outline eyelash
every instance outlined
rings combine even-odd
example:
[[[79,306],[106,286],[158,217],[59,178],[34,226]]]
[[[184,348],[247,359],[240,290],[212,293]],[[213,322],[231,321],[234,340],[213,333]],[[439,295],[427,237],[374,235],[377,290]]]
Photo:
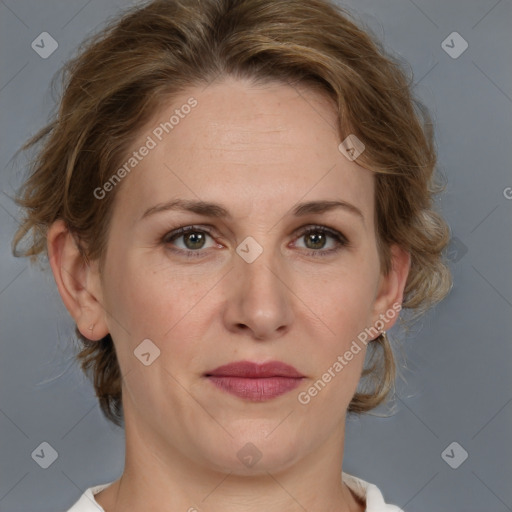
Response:
[[[338,252],[343,248],[351,247],[349,242],[345,236],[337,230],[323,226],[314,225],[300,231],[296,238],[299,239],[311,233],[322,233],[330,236],[336,241],[336,247],[328,250],[310,250],[306,253],[313,257],[323,257],[331,255]],[[188,233],[205,233],[212,237],[212,231],[208,228],[192,225],[182,227],[167,233],[162,237],[161,242],[165,245],[169,244],[180,237]],[[172,251],[183,255],[188,258],[200,257],[204,256],[204,251],[201,249],[196,250],[170,249]]]

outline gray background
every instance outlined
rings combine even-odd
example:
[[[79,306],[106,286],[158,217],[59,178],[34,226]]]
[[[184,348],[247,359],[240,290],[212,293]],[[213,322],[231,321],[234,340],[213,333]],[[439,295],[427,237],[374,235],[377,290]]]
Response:
[[[439,205],[452,229],[453,240],[448,254],[456,283],[448,298],[423,318],[403,342],[407,363],[398,382],[394,414],[388,417],[366,416],[348,420],[344,470],[379,485],[387,501],[405,508],[407,512],[457,511],[499,512],[512,510],[512,291],[511,252],[512,196],[511,153],[512,141],[511,2],[504,0],[353,0],[345,3],[396,55],[409,61],[414,73],[415,91],[429,108],[436,123],[439,165],[449,184]],[[124,464],[124,433],[106,421],[101,414],[92,387],[73,362],[72,323],[59,298],[51,276],[10,255],[10,242],[16,226],[17,208],[9,198],[20,183],[27,157],[12,158],[20,145],[44,123],[54,103],[49,87],[51,77],[80,44],[84,37],[130,3],[110,0],[0,0],[0,108],[1,116],[0,273],[0,511],[42,512],[68,509],[87,487],[117,479]],[[40,57],[30,45],[45,30],[57,40],[59,47],[47,60]],[[470,47],[455,60],[446,53],[441,44],[455,30],[467,41]],[[58,453],[57,461],[44,470],[30,456],[42,442],[48,442]],[[455,470],[440,455],[453,441],[461,445],[448,452],[451,463],[460,461],[463,448],[470,456]],[[387,415],[389,407],[376,411]]]

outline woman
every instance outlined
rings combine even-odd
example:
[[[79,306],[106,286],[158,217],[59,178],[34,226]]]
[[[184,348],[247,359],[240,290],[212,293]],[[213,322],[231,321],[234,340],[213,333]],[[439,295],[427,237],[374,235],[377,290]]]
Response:
[[[377,487],[342,471],[346,414],[367,412],[385,401],[393,384],[395,365],[386,331],[395,324],[403,307],[418,314],[447,295],[451,277],[440,256],[450,237],[447,225],[432,208],[433,195],[441,190],[435,179],[436,156],[428,116],[412,96],[405,73],[342,10],[325,0],[183,0],[153,2],[128,12],[93,39],[67,67],[64,92],[56,119],[25,146],[43,144],[17,201],[28,213],[15,239],[15,249],[28,233],[33,237],[22,254],[34,257],[47,251],[57,287],[84,346],[78,357],[85,372],[92,372],[95,389],[105,416],[126,430],[125,470],[118,480],[89,488],[70,511],[186,510],[393,511]]]

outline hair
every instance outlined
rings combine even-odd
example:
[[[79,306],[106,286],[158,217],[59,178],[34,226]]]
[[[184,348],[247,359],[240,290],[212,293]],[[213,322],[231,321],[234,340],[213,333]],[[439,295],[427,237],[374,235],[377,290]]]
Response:
[[[411,266],[404,292],[403,307],[418,316],[446,296],[452,286],[451,275],[441,253],[450,240],[449,227],[433,207],[434,196],[444,189],[436,174],[436,153],[431,119],[424,105],[412,95],[412,80],[397,59],[386,52],[370,31],[359,27],[350,13],[328,0],[157,0],[128,10],[86,41],[82,50],[62,67],[62,98],[49,123],[22,146],[21,150],[38,149],[30,164],[30,174],[15,198],[25,215],[13,240],[13,254],[34,259],[47,253],[46,236],[49,225],[61,218],[78,241],[85,262],[98,259],[101,270],[117,186],[100,201],[92,192],[107,181],[126,158],[127,152],[143,126],[152,119],[159,107],[189,87],[233,77],[251,79],[254,83],[279,82],[290,85],[303,84],[320,91],[331,100],[337,113],[340,141],[352,133],[366,146],[356,163],[375,173],[375,223],[381,270],[387,274],[391,268],[390,247],[394,243],[411,253]],[[124,421],[120,370],[111,334],[96,342],[87,339],[74,327],[82,346],[77,358],[85,375],[90,373],[102,411],[108,419],[120,427]],[[387,337],[381,334],[368,347],[373,347],[369,366],[365,366],[360,384],[349,405],[348,412],[366,413],[385,401],[394,384],[397,366]]]

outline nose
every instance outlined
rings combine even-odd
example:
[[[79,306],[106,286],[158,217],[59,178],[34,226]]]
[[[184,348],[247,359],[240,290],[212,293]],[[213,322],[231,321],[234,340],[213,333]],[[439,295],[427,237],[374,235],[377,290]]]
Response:
[[[226,289],[226,298],[224,316],[224,321],[228,330],[237,334],[245,334],[256,340],[262,341],[276,339],[282,336],[291,329],[293,318],[293,293],[286,281],[286,271],[279,265],[278,258],[269,250],[264,250],[258,258],[251,263],[246,262],[243,258],[236,256],[234,263],[235,268],[229,274]]]

